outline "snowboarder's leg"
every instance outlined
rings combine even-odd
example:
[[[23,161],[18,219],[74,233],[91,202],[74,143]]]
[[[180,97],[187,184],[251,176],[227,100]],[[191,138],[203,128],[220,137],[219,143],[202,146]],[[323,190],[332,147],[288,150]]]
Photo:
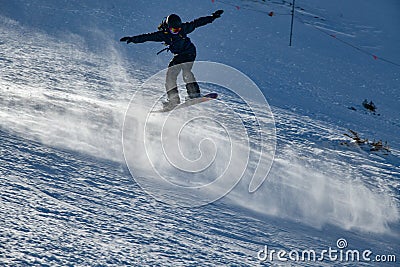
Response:
[[[178,105],[180,102],[179,94],[177,86],[177,77],[181,71],[181,67],[176,63],[176,58],[173,58],[169,64],[168,69],[166,75],[166,81],[165,85],[167,93],[168,99],[167,105]]]
[[[189,98],[195,98],[200,97],[200,89],[198,84],[195,79],[194,75],[191,70],[191,67],[193,64],[194,63],[185,63],[183,69],[183,79],[186,84],[186,87]],[[189,68],[188,64],[190,65],[190,67]]]
[[[191,72],[196,55],[194,54],[188,54],[187,56],[186,54],[184,61],[187,62],[182,65],[183,77],[183,79],[186,84],[186,87],[189,98],[196,98],[201,96],[200,93],[200,89],[198,84],[192,71]]]

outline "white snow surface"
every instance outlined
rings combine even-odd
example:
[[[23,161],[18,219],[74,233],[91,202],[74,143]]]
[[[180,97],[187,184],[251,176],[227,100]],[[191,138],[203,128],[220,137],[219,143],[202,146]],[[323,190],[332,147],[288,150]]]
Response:
[[[400,37],[398,33],[400,2],[396,0],[332,1],[297,0],[294,26],[293,45],[289,48],[290,6],[286,1],[225,0],[151,1],[0,0],[0,265],[15,266],[314,266],[396,266],[396,263],[319,261],[260,262],[256,254],[266,245],[271,249],[295,250],[336,248],[336,240],[346,238],[349,249],[370,250],[375,254],[396,255],[400,261],[400,191]],[[121,140],[125,114],[132,96],[140,90],[144,81],[167,66],[171,53],[155,54],[164,47],[157,43],[131,44],[120,43],[118,38],[154,31],[161,19],[171,13],[178,13],[185,22],[211,13],[224,8],[225,14],[213,23],[198,29],[189,36],[197,47],[198,60],[219,62],[240,70],[258,85],[271,107],[276,127],[276,151],[269,177],[255,193],[248,193],[250,174],[246,171],[242,180],[227,196],[211,204],[196,208],[178,208],[157,200],[141,188],[127,168]],[[342,146],[349,128],[366,138],[387,141],[391,151],[389,155],[374,153],[356,146]],[[198,137],[210,133],[205,125],[195,124],[194,134],[184,132],[181,145],[188,148],[198,144]],[[188,175],[176,174],[161,159],[156,165],[179,183],[200,182]],[[361,104],[364,99],[372,100],[378,108],[376,114],[366,111]],[[242,111],[241,104],[221,92],[220,100]],[[213,113],[228,118],[229,113],[215,105]],[[224,137],[214,134],[220,147],[226,147]],[[145,117],[142,107],[137,107],[137,117]],[[231,160],[240,163],[245,157],[237,156]],[[233,136],[241,130],[232,124]],[[258,149],[252,146],[252,153],[257,154]],[[250,165],[257,164],[250,156]],[[376,55],[377,59],[361,51]],[[267,16],[273,10],[276,16]],[[214,108],[210,102],[205,108]]]

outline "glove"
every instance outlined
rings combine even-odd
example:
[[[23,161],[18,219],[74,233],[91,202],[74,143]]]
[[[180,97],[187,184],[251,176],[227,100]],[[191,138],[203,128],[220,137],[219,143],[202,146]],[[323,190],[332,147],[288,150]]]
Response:
[[[135,38],[133,37],[123,37],[119,40],[122,42],[127,42],[127,44],[132,43],[132,42],[135,43]]]
[[[222,10],[218,10],[216,11],[213,13],[212,14],[212,18],[213,16],[216,20],[216,18],[220,18],[221,14],[223,14],[224,11]]]

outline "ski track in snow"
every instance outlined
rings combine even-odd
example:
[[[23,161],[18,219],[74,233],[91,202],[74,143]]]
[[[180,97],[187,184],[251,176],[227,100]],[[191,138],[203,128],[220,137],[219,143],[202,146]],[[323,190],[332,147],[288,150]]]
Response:
[[[57,265],[214,266],[255,266],[261,264],[256,260],[257,253],[265,244],[274,249],[324,249],[330,246],[335,247],[336,240],[344,235],[352,246],[389,254],[399,252],[398,237],[400,174],[399,150],[395,147],[391,156],[374,155],[358,149],[340,146],[345,129],[282,109],[273,107],[277,130],[278,152],[269,178],[255,194],[247,194],[248,180],[244,179],[225,199],[201,208],[191,209],[177,209],[156,201],[140,189],[126,169],[122,155],[121,132],[123,117],[131,95],[148,75],[148,71],[128,70],[112,44],[108,49],[108,57],[88,51],[84,41],[77,36],[69,35],[62,44],[41,32],[29,33],[16,22],[1,17],[0,68],[0,115],[1,119],[0,138],[0,187],[0,263],[11,265]],[[332,262],[295,262],[300,266],[332,266]],[[358,263],[357,266],[374,266],[368,263]]]

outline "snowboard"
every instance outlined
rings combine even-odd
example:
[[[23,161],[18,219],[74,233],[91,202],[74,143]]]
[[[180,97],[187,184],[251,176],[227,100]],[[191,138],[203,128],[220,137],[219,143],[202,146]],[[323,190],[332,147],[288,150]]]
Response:
[[[159,113],[168,112],[174,110],[183,108],[191,106],[197,104],[209,101],[217,98],[219,94],[215,93],[210,93],[208,94],[207,94],[198,98],[190,99],[178,105],[171,109],[170,108],[166,109],[162,109],[153,111],[150,112],[152,113]]]

